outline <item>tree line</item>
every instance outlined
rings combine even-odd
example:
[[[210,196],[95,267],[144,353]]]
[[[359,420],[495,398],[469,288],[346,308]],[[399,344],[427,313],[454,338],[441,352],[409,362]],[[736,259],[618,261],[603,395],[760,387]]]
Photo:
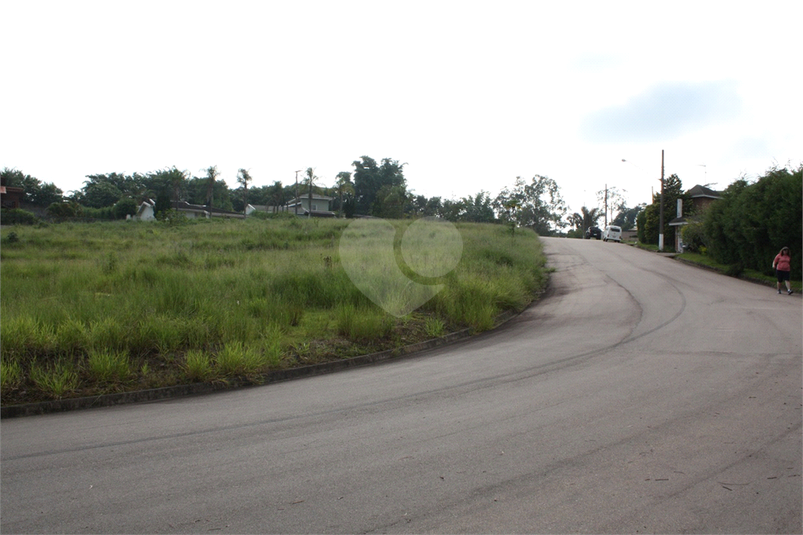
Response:
[[[403,164],[388,157],[378,161],[367,155],[352,162],[353,171],[338,172],[332,185],[324,185],[312,167],[302,171],[290,185],[277,180],[268,186],[248,187],[253,180],[248,169],[239,169],[237,177],[239,188],[232,189],[222,180],[216,166],[207,167],[204,176],[196,176],[173,167],[148,173],[127,175],[116,173],[87,175],[83,187],[66,195],[60,189],[14,169],[5,168],[0,173],[3,185],[24,187],[24,203],[44,209],[54,218],[121,219],[134,214],[141,200],[156,199],[157,209],[169,209],[171,201],[177,200],[234,211],[243,211],[247,204],[280,207],[295,198],[315,194],[333,198],[332,209],[345,218],[366,215],[384,218],[424,217],[431,216],[453,221],[498,223],[534,229],[540,235],[564,234],[570,237],[582,237],[587,228],[598,225],[604,214],[597,208],[582,207],[580,212],[569,214],[557,183],[547,176],[535,175],[530,179],[519,177],[495,196],[486,191],[456,199],[418,195],[408,189]],[[676,217],[677,199],[684,199],[688,224],[682,227],[683,241],[689,249],[710,254],[721,263],[733,265],[736,271],[747,268],[769,271],[767,256],[787,244],[793,249],[793,267],[800,279],[801,259],[801,213],[801,166],[796,170],[772,168],[754,184],[739,178],[724,191],[721,199],[702,215],[689,212],[692,205],[677,174],[670,175],[664,182],[664,243],[673,244],[677,227],[667,224]],[[597,192],[599,202],[611,207],[611,223],[626,229],[637,228],[639,242],[649,244],[658,244],[660,194],[654,194],[650,203],[628,208],[621,192],[614,187]],[[4,211],[3,222],[13,222]]]
[[[67,194],[52,184],[46,184],[17,170],[6,168],[0,171],[4,184],[24,187],[23,201],[28,205],[40,208],[55,219],[123,219],[136,213],[138,205],[146,199],[154,199],[157,211],[168,210],[171,202],[181,200],[190,203],[240,212],[249,204],[279,208],[293,199],[315,194],[332,197],[332,210],[345,217],[370,216],[385,218],[422,217],[431,216],[453,221],[505,223],[512,227],[528,227],[543,235],[553,233],[565,227],[566,206],[560,195],[560,188],[554,180],[538,174],[528,181],[518,176],[513,185],[505,188],[495,197],[485,190],[459,199],[448,199],[418,195],[409,190],[404,173],[404,164],[388,157],[378,161],[368,156],[363,156],[352,163],[353,172],[339,172],[331,186],[323,185],[313,168],[307,168],[289,185],[277,180],[268,186],[248,187],[253,179],[247,169],[239,169],[237,178],[239,187],[232,189],[222,180],[216,165],[207,168],[203,177],[173,167],[148,173],[112,173],[87,175],[83,187]]]

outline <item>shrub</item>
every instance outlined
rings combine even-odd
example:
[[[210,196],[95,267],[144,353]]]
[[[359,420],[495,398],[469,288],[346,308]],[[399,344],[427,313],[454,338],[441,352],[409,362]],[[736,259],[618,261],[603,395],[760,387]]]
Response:
[[[792,246],[792,278],[799,280],[803,271],[803,252],[799,246],[803,238],[800,216],[803,205],[801,190],[803,186],[803,165],[792,172],[786,169],[771,169],[753,185],[744,180],[738,180],[729,186],[723,194],[723,198],[712,205],[705,213],[704,226],[707,247],[712,257],[718,262],[724,264],[739,264],[745,269],[751,269],[771,275],[771,261],[783,246]]]
[[[702,221],[692,221],[682,227],[682,240],[685,247],[688,251],[701,253],[705,248],[705,235]]]
[[[0,212],[0,222],[3,225],[34,225],[40,220],[36,215],[28,211],[20,209],[2,209]]]
[[[131,198],[123,198],[114,205],[112,210],[113,214],[116,219],[126,219],[127,216],[132,216],[136,214],[137,210],[137,205],[135,200]]]
[[[74,202],[58,202],[50,205],[46,210],[50,216],[57,220],[62,220],[74,219],[82,216],[83,212],[83,208],[78,204]]]

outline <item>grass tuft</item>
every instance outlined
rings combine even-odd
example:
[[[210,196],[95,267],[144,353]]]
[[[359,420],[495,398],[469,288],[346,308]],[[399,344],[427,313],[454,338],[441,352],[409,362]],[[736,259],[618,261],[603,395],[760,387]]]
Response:
[[[128,355],[123,352],[106,349],[94,349],[89,352],[86,366],[87,372],[91,380],[100,383],[120,383],[125,381],[131,376],[131,367]]]
[[[46,396],[52,398],[59,399],[78,388],[79,384],[79,377],[74,365],[71,361],[63,360],[59,360],[53,364],[49,365],[32,364],[30,371],[30,379],[39,390]]]

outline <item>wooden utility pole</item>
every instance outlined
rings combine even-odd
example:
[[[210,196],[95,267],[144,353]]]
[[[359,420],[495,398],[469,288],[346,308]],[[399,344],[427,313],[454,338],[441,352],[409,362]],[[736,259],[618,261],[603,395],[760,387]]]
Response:
[[[661,177],[661,191],[660,198],[659,221],[659,242],[658,247],[659,251],[664,251],[664,150],[662,150]]]

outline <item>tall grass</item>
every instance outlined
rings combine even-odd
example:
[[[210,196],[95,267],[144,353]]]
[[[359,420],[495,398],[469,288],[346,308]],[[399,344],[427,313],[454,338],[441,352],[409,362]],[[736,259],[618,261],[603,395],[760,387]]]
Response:
[[[147,370],[148,381],[161,372],[199,382],[229,375],[246,375],[295,364],[302,346],[305,359],[322,359],[400,343],[402,330],[419,320],[421,336],[437,336],[446,326],[490,329],[499,311],[523,309],[544,282],[544,258],[536,235],[524,231],[513,236],[501,226],[468,224],[457,225],[463,244],[459,261],[450,272],[438,267],[439,251],[427,252],[427,233],[394,254],[398,263],[429,278],[425,283],[442,285],[442,292],[425,287],[427,301],[417,310],[420,319],[394,318],[381,309],[354,284],[343,267],[338,246],[340,237],[350,220],[258,219],[241,221],[198,221],[179,226],[133,222],[79,223],[2,229],[3,236],[15,231],[16,242],[2,241],[0,280],[0,353],[3,365],[3,402],[18,401],[41,395],[56,398],[111,383],[134,389]],[[388,301],[410,299],[398,288],[380,288]],[[393,221],[398,236],[412,221]],[[364,253],[371,259],[371,245],[364,245]]]

